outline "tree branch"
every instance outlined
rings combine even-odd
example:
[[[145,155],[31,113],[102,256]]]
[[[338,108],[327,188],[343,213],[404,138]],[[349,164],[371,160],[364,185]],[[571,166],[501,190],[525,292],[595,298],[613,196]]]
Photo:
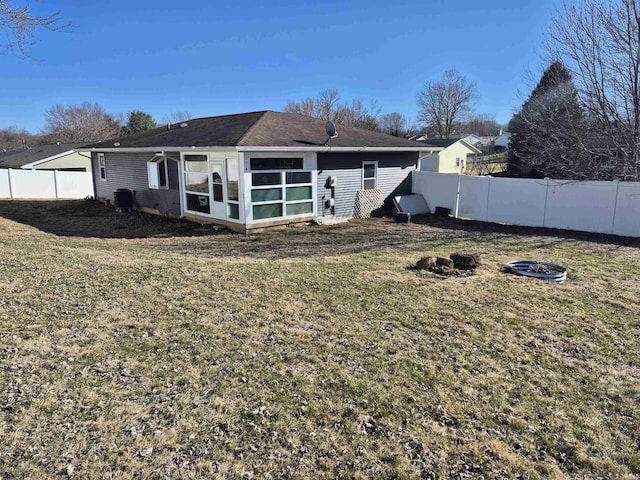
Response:
[[[27,51],[28,47],[34,44],[36,39],[35,32],[39,29],[45,29],[51,31],[61,31],[69,27],[70,23],[61,23],[60,11],[47,16],[32,15],[30,6],[16,6],[9,0],[0,0],[0,29],[4,35],[6,40],[5,45],[9,51],[18,56],[25,58],[29,57]]]

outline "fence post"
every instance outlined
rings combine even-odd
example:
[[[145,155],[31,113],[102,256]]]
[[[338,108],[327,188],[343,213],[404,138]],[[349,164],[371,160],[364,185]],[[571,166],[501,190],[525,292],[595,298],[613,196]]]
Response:
[[[619,189],[620,181],[619,179],[615,179],[613,183],[615,184],[615,192],[614,205],[612,221],[611,228],[611,234],[614,234],[615,228],[615,224],[617,212],[618,199],[619,195]]]
[[[490,201],[491,189],[492,176],[490,175],[486,178],[488,178],[487,194],[486,205],[486,216],[485,221],[488,222],[490,217],[489,210]]]
[[[545,182],[545,188],[546,186],[545,193],[545,199],[544,203],[543,216],[542,227],[546,227],[546,220],[547,206],[549,187],[550,180],[549,176],[544,178]]]
[[[461,174],[457,173],[457,188],[455,206],[454,217],[458,219],[459,208],[460,190]]]
[[[9,198],[13,199],[14,198],[14,194],[13,175],[13,169],[9,168],[11,169],[8,169],[8,178],[9,194]]]
[[[54,182],[55,198],[58,199],[60,198],[59,189],[59,183],[58,170],[54,170]]]

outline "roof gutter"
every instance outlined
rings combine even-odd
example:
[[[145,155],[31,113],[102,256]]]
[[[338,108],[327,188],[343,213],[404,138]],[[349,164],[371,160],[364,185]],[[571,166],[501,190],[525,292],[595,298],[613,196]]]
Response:
[[[89,151],[110,153],[111,152],[148,152],[169,151],[192,152],[209,152],[214,151],[227,152],[234,150],[241,152],[412,152],[439,151],[443,149],[442,147],[435,147],[425,145],[413,147],[369,147],[365,146],[353,147],[339,147],[323,146],[301,147],[255,146],[229,146],[225,147],[215,146],[179,146],[130,147],[91,148]]]
[[[86,150],[93,152],[102,152],[106,153],[119,152],[157,152],[162,151],[169,152],[174,151],[185,152],[189,151],[206,152],[214,151],[227,152],[234,150],[235,146],[221,147],[215,147],[211,146],[207,147],[183,146],[156,146],[154,147],[119,147],[99,148],[93,147]]]
[[[239,146],[235,148],[240,152],[419,152],[431,149],[431,147],[422,146],[416,147],[369,147],[365,146],[353,147],[340,147],[324,146],[302,147],[272,147],[250,146]]]

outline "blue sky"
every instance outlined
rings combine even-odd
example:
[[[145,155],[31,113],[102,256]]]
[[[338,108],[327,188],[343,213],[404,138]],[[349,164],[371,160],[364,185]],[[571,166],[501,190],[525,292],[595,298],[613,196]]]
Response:
[[[327,88],[337,88],[343,100],[362,98],[367,105],[373,99],[385,114],[396,110],[415,121],[417,117],[416,94],[427,81],[440,79],[445,70],[454,68],[476,83],[480,97],[474,110],[493,115],[505,124],[532,88],[526,72],[541,73],[542,42],[553,13],[562,0],[513,0],[353,1],[325,0],[306,3],[296,1],[138,0],[104,0],[99,2],[71,0],[14,0],[14,4],[33,4],[34,11],[45,14],[58,10],[73,26],[64,33],[38,32],[39,42],[28,50],[34,59],[20,59],[8,54],[0,56],[0,128],[16,125],[35,133],[44,127],[44,111],[55,104],[78,104],[84,101],[99,102],[109,113],[125,113],[133,109],[149,112],[158,121],[171,112],[187,110],[197,117],[270,109],[281,110],[288,101],[313,96]]]

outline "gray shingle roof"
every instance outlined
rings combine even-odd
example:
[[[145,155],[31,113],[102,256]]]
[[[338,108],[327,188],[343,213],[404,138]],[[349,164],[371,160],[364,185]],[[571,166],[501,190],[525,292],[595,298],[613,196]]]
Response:
[[[2,168],[2,166],[3,162],[7,160],[8,157],[17,153],[18,153],[22,152],[19,150],[14,150],[10,151],[0,151],[0,168]]]
[[[442,147],[446,148],[450,146],[460,140],[460,138],[441,139],[437,138],[433,138],[431,139],[427,138],[420,142],[422,143],[423,142],[429,145],[438,147]]]
[[[192,147],[249,146],[272,147],[311,147],[327,145],[327,135],[325,131],[325,121],[303,115],[271,111],[261,111],[249,113],[202,118],[187,121],[185,128],[176,123],[169,129],[165,126],[136,134],[116,138],[93,145],[96,149],[105,148],[114,148],[114,143],[120,143],[119,148],[152,147]],[[335,147],[421,147],[420,143],[376,132],[341,125],[337,125],[338,137],[328,141],[328,145]]]
[[[86,143],[73,143],[71,144],[54,144],[35,146],[29,149],[15,152],[7,152],[7,154],[0,156],[0,168],[20,168],[25,165],[41,160],[72,150],[86,146]]]

